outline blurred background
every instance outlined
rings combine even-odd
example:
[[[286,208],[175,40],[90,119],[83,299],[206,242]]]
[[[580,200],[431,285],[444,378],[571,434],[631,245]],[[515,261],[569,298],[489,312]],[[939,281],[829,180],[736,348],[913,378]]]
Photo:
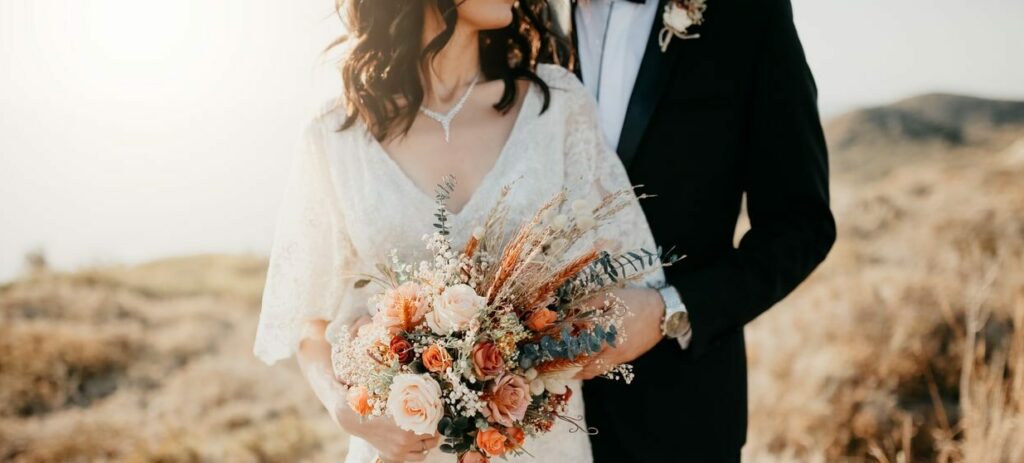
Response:
[[[292,364],[267,369],[249,354],[283,177],[303,125],[340,88],[332,60],[319,52],[341,32],[331,1],[201,0],[0,0],[0,462],[83,461],[341,461],[346,441],[322,412]],[[1024,461],[1024,31],[1024,1],[866,0],[794,0],[795,20],[817,81],[832,163],[833,202],[841,237],[827,262],[795,293],[747,328],[752,422],[745,459],[754,462],[1013,462]]]

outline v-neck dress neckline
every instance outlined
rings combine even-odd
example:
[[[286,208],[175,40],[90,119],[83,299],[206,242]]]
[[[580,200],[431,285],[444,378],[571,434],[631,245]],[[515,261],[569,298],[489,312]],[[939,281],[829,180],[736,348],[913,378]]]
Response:
[[[504,166],[510,156],[508,152],[516,143],[525,123],[526,113],[532,110],[534,86],[531,82],[528,86],[512,127],[493,164],[480,180],[476,188],[469,196],[467,200],[458,211],[452,211],[446,204],[445,208],[451,218],[457,219],[465,215],[471,215],[473,208],[480,200],[480,196],[487,196],[488,190],[494,188],[494,184],[505,183],[498,181],[505,170]],[[371,134],[362,122],[361,126],[371,140],[372,149],[383,161],[398,179],[399,183],[415,197],[418,202],[432,206],[436,205],[436,198],[418,186],[407,173],[391,156],[380,142]]]

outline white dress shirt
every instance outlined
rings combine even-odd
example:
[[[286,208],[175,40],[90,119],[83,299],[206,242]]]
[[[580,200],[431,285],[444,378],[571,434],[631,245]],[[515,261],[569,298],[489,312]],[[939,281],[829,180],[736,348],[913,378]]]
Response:
[[[575,19],[579,60],[584,86],[597,99],[600,125],[608,143],[614,150],[618,145],[632,92],[659,8],[659,0],[647,0],[643,3],[636,3],[623,0],[578,0]],[[667,299],[662,295],[666,303],[666,317],[686,310],[676,290],[669,287],[670,294],[675,296]],[[677,339],[681,348],[686,349],[692,338],[692,332],[688,331]]]
[[[578,0],[575,16],[579,59],[584,84],[598,102],[600,122],[609,145],[614,149],[618,144],[627,108],[659,6],[659,0],[648,0],[644,3],[635,3],[622,0]]]

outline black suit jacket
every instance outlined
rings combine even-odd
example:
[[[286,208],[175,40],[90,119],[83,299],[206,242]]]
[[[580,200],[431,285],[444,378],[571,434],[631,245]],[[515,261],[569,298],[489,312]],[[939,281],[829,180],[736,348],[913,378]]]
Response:
[[[636,378],[632,385],[598,379],[584,385],[588,424],[600,430],[591,440],[598,463],[736,461],[746,437],[747,401],[744,326],[793,290],[824,259],[835,239],[835,225],[829,206],[827,153],[817,109],[815,84],[793,25],[790,0],[707,0],[705,23],[690,30],[700,34],[699,40],[672,40],[665,54],[658,48],[657,35],[662,25],[660,8],[630,102],[618,150],[634,184],[643,185],[642,191],[657,196],[641,202],[658,244],[688,257],[666,270],[667,281],[678,289],[692,319],[693,337],[689,350],[682,350],[674,340],[665,340],[634,363]],[[752,229],[734,246],[734,233],[745,192]]]

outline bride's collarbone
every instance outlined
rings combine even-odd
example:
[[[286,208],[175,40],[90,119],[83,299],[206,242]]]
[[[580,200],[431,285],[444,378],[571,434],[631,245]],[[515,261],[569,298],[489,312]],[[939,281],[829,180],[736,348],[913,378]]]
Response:
[[[413,183],[423,192],[432,192],[441,179],[448,175],[454,176],[458,185],[449,202],[452,210],[459,210],[497,165],[515,128],[523,98],[520,94],[520,100],[512,110],[503,114],[493,108],[493,101],[478,99],[466,104],[451,122],[450,137],[446,142],[444,129],[440,123],[420,113],[406,133],[383,142],[386,153]]]
[[[453,127],[451,142],[445,142],[442,130],[438,127],[412,130],[400,140],[385,146],[389,156],[415,186],[425,194],[432,193],[445,176],[453,175],[458,185],[448,202],[449,209],[455,211],[461,210],[491,171],[495,168],[502,151],[502,146],[492,146],[491,140],[467,130],[467,135],[463,137],[463,132]]]

